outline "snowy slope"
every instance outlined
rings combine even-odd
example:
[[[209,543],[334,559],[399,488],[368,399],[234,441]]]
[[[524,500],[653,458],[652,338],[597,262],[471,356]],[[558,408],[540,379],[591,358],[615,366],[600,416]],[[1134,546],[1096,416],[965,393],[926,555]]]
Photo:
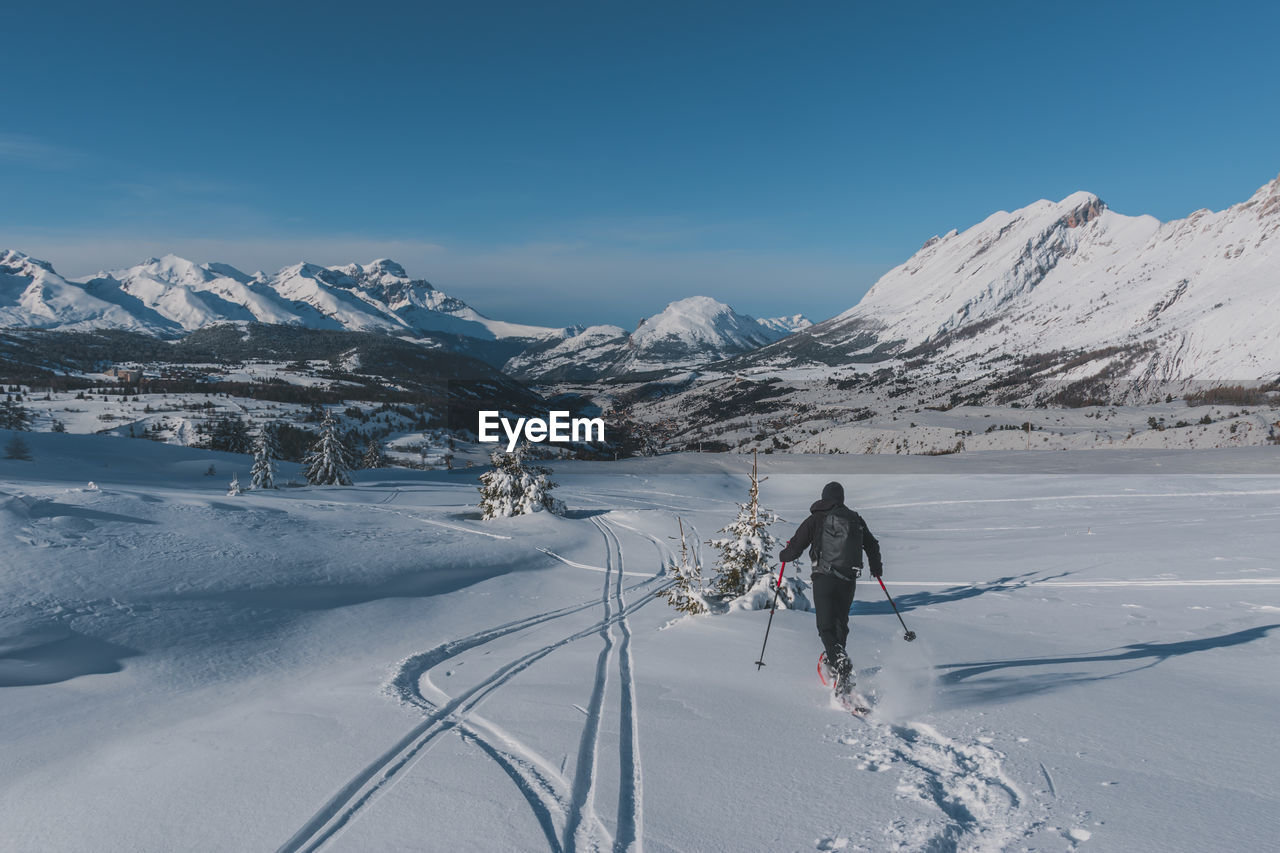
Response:
[[[884,546],[889,587],[919,640],[908,645],[877,587],[859,585],[849,643],[874,714],[864,723],[832,708],[813,671],[818,649],[811,613],[778,612],[761,669],[754,667],[768,615],[759,611],[681,619],[653,598],[678,514],[701,540],[731,518],[746,489],[743,460],[703,455],[556,467],[572,515],[478,522],[473,472],[377,472],[348,489],[292,489],[233,497],[201,474],[212,460],[225,475],[247,459],[105,437],[30,435],[36,462],[0,461],[0,686],[7,724],[0,731],[0,846],[7,850],[700,850],[1269,850],[1280,827],[1280,747],[1273,736],[1280,606],[1274,509],[1280,474],[1269,452],[1016,455],[927,459],[765,458],[762,499],[795,523],[825,481],[838,476]]]
[[[682,370],[753,350],[790,333],[786,325],[807,322],[800,315],[763,322],[737,312],[727,305],[709,297],[697,296],[671,302],[659,313],[642,320],[630,335],[617,326],[592,326],[561,341],[535,346],[508,362],[505,369],[517,376],[528,378],[581,381],[595,378],[669,370]]]
[[[857,306],[808,330],[803,346],[819,345],[826,356],[868,361],[900,354],[927,356],[940,371],[960,365],[969,373],[997,372],[1000,357],[1100,351],[1085,373],[1113,365],[1115,378],[1250,380],[1280,375],[1280,340],[1274,320],[1280,309],[1280,178],[1260,188],[1250,199],[1220,212],[1198,211],[1187,218],[1162,224],[1150,216],[1129,217],[1112,211],[1091,193],[1076,193],[1059,202],[1040,201],[1014,212],[998,212],[971,228],[931,239],[910,260],[883,276]],[[770,355],[804,355],[793,340],[776,346]]]

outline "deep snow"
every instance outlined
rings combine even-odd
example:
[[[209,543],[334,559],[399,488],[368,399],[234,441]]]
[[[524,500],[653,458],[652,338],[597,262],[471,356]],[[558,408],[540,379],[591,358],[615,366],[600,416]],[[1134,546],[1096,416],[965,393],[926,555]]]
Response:
[[[789,520],[774,531],[785,540],[827,479],[838,478],[882,542],[890,589],[919,640],[911,645],[870,579],[858,587],[850,646],[875,712],[866,723],[835,709],[818,683],[812,613],[778,612],[761,671],[756,669],[766,612],[680,618],[654,597],[680,514],[702,540],[730,520],[747,487],[742,456],[688,456],[555,466],[571,514],[479,522],[473,471],[363,471],[353,488],[305,488],[227,497],[225,482],[248,458],[104,436],[28,434],[34,462],[0,460],[0,756],[0,846],[7,850],[856,850],[1265,850],[1280,833],[1280,749],[1274,737],[1280,609],[1280,455],[1272,448],[1187,452],[972,453],[946,457],[782,456],[762,458],[762,501]],[[210,461],[228,476],[204,477]]]

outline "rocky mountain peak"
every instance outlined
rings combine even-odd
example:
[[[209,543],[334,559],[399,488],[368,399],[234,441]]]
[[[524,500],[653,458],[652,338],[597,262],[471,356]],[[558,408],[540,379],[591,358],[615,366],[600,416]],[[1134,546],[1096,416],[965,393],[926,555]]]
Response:
[[[1106,204],[1099,198],[1091,193],[1080,192],[1069,196],[1061,202],[1061,206],[1070,208],[1063,218],[1064,224],[1069,228],[1080,227],[1097,218],[1108,209]]]

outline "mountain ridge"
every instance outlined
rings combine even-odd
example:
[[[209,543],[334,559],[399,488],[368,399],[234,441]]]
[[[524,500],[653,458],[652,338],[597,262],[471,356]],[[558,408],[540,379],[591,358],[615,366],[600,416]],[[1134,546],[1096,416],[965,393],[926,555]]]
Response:
[[[1042,200],[1012,212],[998,211],[972,227],[931,238],[910,258],[881,277],[856,305],[836,316],[740,359],[741,365],[787,367],[928,360],[934,372],[958,371],[958,375],[998,374],[1033,357],[1056,362],[1063,380],[1107,373],[1119,380],[1256,379],[1280,374],[1280,338],[1269,318],[1280,316],[1280,286],[1273,270],[1280,268],[1280,181],[1279,177],[1258,189],[1249,199],[1218,212],[1203,210],[1170,222],[1116,213],[1093,193],[1075,193],[1058,202]],[[1082,353],[1121,350],[1069,368],[1063,367]]]
[[[708,296],[695,296],[673,301],[656,314],[641,319],[632,333],[613,325],[592,326],[561,340],[536,344],[507,363],[503,368],[517,377],[539,381],[587,381],[602,378],[616,379],[634,375],[688,370],[753,350],[792,333],[788,324],[804,329],[810,322],[801,315],[761,322]]]

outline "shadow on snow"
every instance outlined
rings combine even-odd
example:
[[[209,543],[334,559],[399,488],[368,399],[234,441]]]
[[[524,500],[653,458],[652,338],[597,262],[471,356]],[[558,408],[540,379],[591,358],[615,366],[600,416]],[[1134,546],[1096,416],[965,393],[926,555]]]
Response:
[[[1036,584],[1069,576],[1069,571],[1043,577],[1036,577],[1037,572],[1028,572],[1017,576],[1008,576],[977,584],[958,585],[938,591],[922,591],[896,596],[894,600],[900,612],[906,613],[919,608],[965,600],[991,593],[1007,592],[1029,588]],[[850,610],[851,615],[871,615],[882,614],[893,615],[893,610],[888,600],[882,594],[878,600],[864,601],[855,600]],[[873,590],[880,587],[876,580],[864,578],[859,583],[869,583]]]
[[[947,664],[938,665],[936,669],[949,671],[937,680],[943,689],[942,704],[947,707],[960,707],[976,704],[985,704],[1045,693],[1071,686],[1114,679],[1156,666],[1172,658],[1204,651],[1242,645],[1265,637],[1280,624],[1270,624],[1212,637],[1163,643],[1139,643],[1127,645],[1117,650],[1068,656],[1029,658]],[[1100,674],[1078,671],[1047,673],[989,675],[1023,668],[1106,663],[1131,661],[1143,663],[1116,672]]]
[[[141,654],[136,650],[87,636],[61,626],[53,626],[25,632],[14,637],[0,638],[0,687],[48,685],[70,680],[83,675],[114,673],[123,670],[122,660]]]

